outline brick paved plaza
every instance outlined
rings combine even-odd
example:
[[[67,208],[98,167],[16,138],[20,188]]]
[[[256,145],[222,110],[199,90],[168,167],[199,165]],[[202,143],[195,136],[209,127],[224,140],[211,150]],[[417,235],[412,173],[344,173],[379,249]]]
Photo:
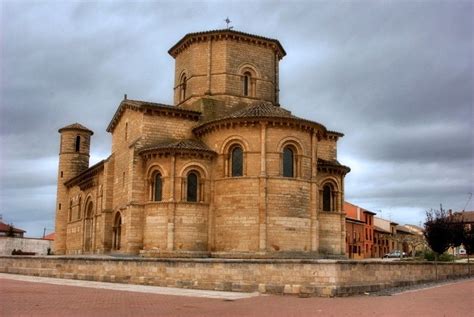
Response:
[[[174,289],[119,284],[50,279],[0,274],[0,316],[173,316],[384,316],[472,316],[474,308],[474,279],[455,281],[422,289],[414,289],[389,296],[363,296],[343,298],[300,298],[293,296],[264,296],[253,293],[237,293]]]

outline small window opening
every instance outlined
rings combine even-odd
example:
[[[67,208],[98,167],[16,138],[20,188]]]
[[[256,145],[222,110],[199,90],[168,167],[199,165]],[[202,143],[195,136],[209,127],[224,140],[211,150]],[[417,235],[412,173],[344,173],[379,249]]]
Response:
[[[162,181],[161,174],[157,172],[154,178],[153,191],[154,189],[153,196],[153,200],[156,201],[161,201],[162,199]]]
[[[61,203],[59,203],[58,209],[61,210]]]
[[[184,74],[180,82],[180,101],[184,101],[186,98],[187,78]]]
[[[251,75],[250,73],[251,72],[246,72],[242,75],[244,75],[243,80],[243,92],[244,96],[249,96],[250,94]]]
[[[82,201],[82,197],[80,197],[79,200],[77,212],[77,216],[76,219],[81,219],[81,211]]]
[[[75,147],[75,151],[78,152],[80,151],[80,145],[81,139],[79,135],[77,137],[76,135]]]
[[[294,177],[294,153],[292,149],[288,146],[284,148],[283,153],[283,176],[286,177]]]
[[[129,139],[128,138],[128,122],[126,122],[125,125],[125,140]]]
[[[68,217],[69,216],[68,218],[70,223],[72,220],[72,200],[70,200],[69,207],[69,213]]]
[[[198,175],[193,171],[188,174],[187,179],[187,201],[190,202],[197,202],[198,196],[198,185],[199,187],[198,180]]]
[[[60,177],[63,178],[63,171],[60,172]]]
[[[231,175],[234,176],[243,176],[243,151],[241,147],[237,146],[232,149],[231,154]]]
[[[326,211],[331,211],[332,209],[332,191],[330,185],[325,185],[323,188],[323,210]]]

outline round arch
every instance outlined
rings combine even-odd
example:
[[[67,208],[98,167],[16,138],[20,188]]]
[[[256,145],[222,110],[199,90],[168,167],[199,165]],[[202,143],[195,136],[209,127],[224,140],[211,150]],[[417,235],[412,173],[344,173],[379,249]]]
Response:
[[[327,177],[320,182],[319,191],[319,198],[320,210],[327,212],[338,211],[342,208],[340,200],[340,195],[338,183],[333,177]]]
[[[122,222],[123,224],[121,212],[117,211],[114,217],[113,224],[112,248],[113,250],[117,250],[117,251],[121,249],[122,231]]]
[[[161,164],[157,163],[152,163],[147,169],[145,174],[147,179],[150,180],[153,176],[154,173],[159,172],[162,176],[163,177],[168,177],[167,170],[163,168],[163,167]]]
[[[319,185],[318,183],[320,189],[325,185],[328,183],[332,185],[334,190],[339,191],[340,189],[339,182],[336,177],[330,176],[326,176],[328,177],[325,177],[319,181]]]
[[[199,172],[201,177],[207,179],[209,178],[209,174],[206,167],[202,164],[197,162],[190,162],[186,164],[180,169],[180,170],[178,174],[179,177],[186,177],[188,172],[192,170],[195,170]]]
[[[286,137],[282,139],[281,139],[277,146],[277,150],[280,152],[283,152],[284,147],[288,146],[289,145],[293,146],[296,150],[297,151],[297,155],[304,155],[306,154],[304,150],[304,148],[300,140],[294,137]]]
[[[241,146],[244,152],[248,152],[249,150],[249,145],[247,141],[242,137],[237,135],[234,135],[227,137],[223,142],[220,149],[220,153],[225,154],[229,152],[230,148],[236,145],[237,144]]]
[[[238,69],[238,73],[241,75],[242,75],[246,72],[250,72],[253,78],[260,77],[260,74],[255,65],[251,63],[246,62],[239,65]]]

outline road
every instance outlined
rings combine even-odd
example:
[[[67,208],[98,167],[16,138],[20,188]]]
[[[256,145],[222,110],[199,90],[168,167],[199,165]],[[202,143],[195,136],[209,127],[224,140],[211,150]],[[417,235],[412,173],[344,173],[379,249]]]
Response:
[[[0,274],[0,316],[148,316],[321,316],[474,316],[474,279],[455,281],[421,289],[414,289],[386,296],[361,296],[342,298],[300,298],[292,296],[279,296],[251,294],[174,289],[106,283],[38,278],[15,275]]]

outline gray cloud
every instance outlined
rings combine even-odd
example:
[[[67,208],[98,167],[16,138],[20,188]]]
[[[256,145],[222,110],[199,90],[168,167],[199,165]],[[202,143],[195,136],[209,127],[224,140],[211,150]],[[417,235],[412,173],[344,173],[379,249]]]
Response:
[[[353,169],[346,179],[346,199],[370,209],[382,210],[400,223],[423,221],[424,210],[437,207],[441,203],[453,209],[464,208],[468,192],[473,192],[473,55],[473,3],[465,1],[399,2],[347,2],[343,3],[294,1],[239,2],[201,1],[176,4],[171,1],[149,2],[112,1],[108,2],[3,1],[1,13],[0,158],[0,211],[6,220],[26,229],[31,236],[42,234],[43,227],[53,228],[58,140],[57,128],[78,121],[94,130],[91,164],[110,154],[110,138],[105,129],[124,93],[131,98],[172,103],[173,59],[165,52],[186,33],[225,27],[224,18],[229,16],[237,30],[280,39],[288,54],[280,64],[281,103],[297,115],[323,123],[329,128],[346,133],[339,145],[339,159]]]

